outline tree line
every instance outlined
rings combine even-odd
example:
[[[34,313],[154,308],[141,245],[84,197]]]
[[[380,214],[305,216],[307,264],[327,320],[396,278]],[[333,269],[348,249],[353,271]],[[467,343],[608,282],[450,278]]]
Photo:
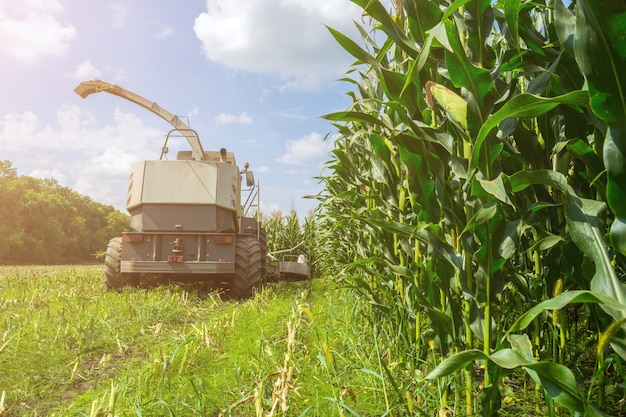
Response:
[[[97,253],[105,250],[108,240],[126,230],[129,224],[128,216],[108,205],[104,205],[61,185],[55,179],[41,179],[17,174],[17,170],[9,160],[0,160],[0,234],[3,238],[3,248],[0,252],[0,264],[52,264],[94,261]]]

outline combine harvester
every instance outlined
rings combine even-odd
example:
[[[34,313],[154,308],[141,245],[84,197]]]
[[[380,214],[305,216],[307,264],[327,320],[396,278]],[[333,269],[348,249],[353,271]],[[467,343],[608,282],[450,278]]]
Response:
[[[160,159],[137,162],[131,166],[126,207],[130,215],[130,226],[132,230],[110,240],[105,257],[105,283],[108,288],[119,288],[126,285],[152,285],[168,281],[183,282],[214,281],[227,284],[231,295],[237,298],[247,297],[270,276],[288,279],[310,277],[305,258],[283,260],[279,262],[268,262],[266,235],[259,216],[250,216],[251,209],[259,207],[259,187],[246,162],[242,171],[236,164],[234,154],[222,148],[218,151],[205,151],[196,132],[188,127],[181,119],[152,102],[119,86],[97,80],[82,82],[74,91],[84,98],[96,92],[106,92],[134,102],[169,122],[174,127],[166,135]],[[178,152],[177,160],[164,160],[170,138],[184,136],[192,150]],[[242,190],[242,179],[246,180],[246,187]]]

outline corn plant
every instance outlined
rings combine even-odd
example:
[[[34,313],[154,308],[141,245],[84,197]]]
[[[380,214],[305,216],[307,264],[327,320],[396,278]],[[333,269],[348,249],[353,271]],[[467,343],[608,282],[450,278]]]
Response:
[[[537,388],[538,399],[551,415],[561,408],[592,415],[598,411],[580,392],[570,369],[581,353],[567,341],[571,326],[569,311],[577,314],[605,349],[609,343],[619,358],[625,358],[623,324],[626,291],[617,275],[624,263],[622,242],[626,176],[623,137],[625,100],[622,91],[626,51],[621,37],[626,6],[621,0],[604,9],[596,1],[580,0],[568,9],[559,0],[547,3],[519,0],[431,0],[394,2],[391,12],[378,0],[353,0],[374,23],[371,33],[357,23],[363,45],[330,28],[331,35],[358,61],[345,79],[353,88],[349,109],[326,116],[339,131],[322,194],[322,223],[330,227],[336,259],[344,262],[347,281],[371,304],[371,318],[388,341],[392,362],[400,362],[427,381],[438,380],[439,412],[445,415],[453,406],[467,414],[496,415],[502,401],[501,382],[514,369],[524,369]],[[606,222],[611,222],[609,251],[603,237]],[[474,403],[476,382],[482,385],[482,399]],[[600,369],[603,365],[604,353],[597,355]],[[407,402],[399,390],[398,402]]]
[[[279,211],[273,213],[264,219],[263,226],[266,232],[268,251],[273,258],[280,259],[285,255],[297,256],[302,254],[306,257],[309,267],[310,276],[315,277],[322,276],[325,267],[322,261],[328,250],[320,242],[319,234],[323,233],[324,229],[319,227],[317,219],[314,212],[310,212],[302,220],[296,211],[292,210],[288,216]]]
[[[290,249],[302,244],[303,240],[303,231],[301,230],[300,223],[297,213],[293,211],[286,217],[282,212],[278,211],[273,213],[264,220],[264,228],[266,229],[268,245],[268,252],[274,252],[281,251]]]

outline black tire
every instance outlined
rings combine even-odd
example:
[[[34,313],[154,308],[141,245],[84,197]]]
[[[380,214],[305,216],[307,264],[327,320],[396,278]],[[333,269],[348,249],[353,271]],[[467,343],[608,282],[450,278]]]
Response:
[[[133,274],[127,274],[121,273],[120,268],[121,259],[122,241],[122,237],[117,237],[110,240],[107,249],[105,259],[105,284],[108,289],[116,289],[128,285],[136,285],[137,281]]]
[[[235,298],[246,298],[251,296],[254,288],[262,283],[263,264],[264,264],[262,244],[255,236],[243,234],[237,236],[235,254],[235,274],[233,275],[230,287],[230,294]]]
[[[261,266],[262,270],[262,283],[266,283],[268,281],[267,266],[267,240],[266,231],[264,227],[260,227],[258,234],[258,238],[260,242],[262,250],[262,262]],[[257,236],[257,229],[250,229],[243,232],[253,236]]]
[[[259,234],[259,238],[262,250],[262,262],[261,266],[262,270],[262,281],[263,283],[267,282],[267,243],[266,230],[261,226]]]

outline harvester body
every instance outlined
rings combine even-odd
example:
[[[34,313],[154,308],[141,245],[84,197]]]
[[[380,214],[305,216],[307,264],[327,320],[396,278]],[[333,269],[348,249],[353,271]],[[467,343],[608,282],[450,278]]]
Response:
[[[179,273],[185,272],[234,273],[234,245],[237,233],[241,230],[240,189],[241,177],[236,166],[218,162],[198,161],[166,161],[143,161],[134,164],[131,169],[127,201],[127,209],[131,216],[130,223],[132,229],[139,233],[126,233],[123,238],[121,273],[150,273],[168,271]]]
[[[237,166],[234,155],[223,148],[218,151],[204,151],[196,133],[177,118],[153,103],[120,87],[97,80],[82,83],[75,90],[83,97],[95,92],[106,91],[137,103],[169,121],[175,127],[167,135],[160,159],[137,162],[131,166],[126,204],[130,217],[131,231],[109,241],[105,262],[105,282],[108,288],[118,288],[127,285],[152,285],[167,281],[217,281],[229,284],[231,293],[237,297],[248,297],[254,288],[263,281],[267,268],[265,233],[257,216],[245,216],[252,207],[258,207],[258,187],[246,162],[244,171]],[[171,136],[184,136],[193,150],[179,152],[176,160],[164,160],[163,156],[167,151],[167,144]],[[242,179],[249,195],[242,201]]]

